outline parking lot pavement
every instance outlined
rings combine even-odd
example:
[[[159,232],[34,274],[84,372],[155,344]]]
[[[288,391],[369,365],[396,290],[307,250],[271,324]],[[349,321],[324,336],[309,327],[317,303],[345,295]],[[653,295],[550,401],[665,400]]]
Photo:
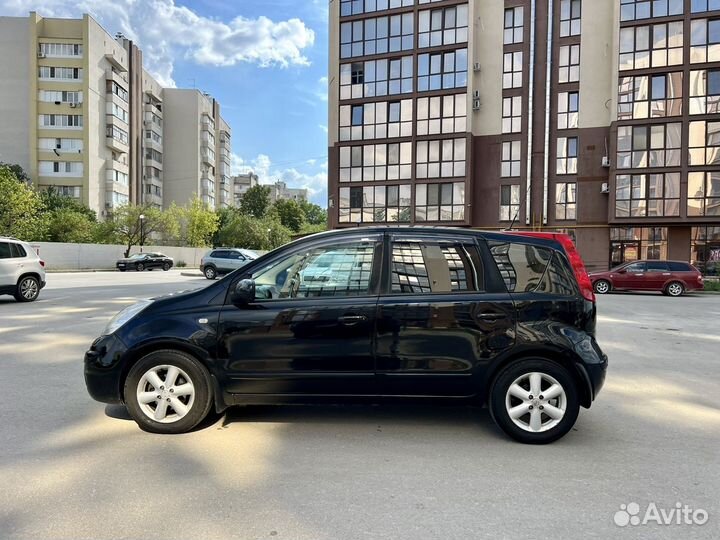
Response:
[[[582,410],[575,429],[558,443],[537,448],[511,442],[494,427],[486,411],[468,407],[408,406],[252,407],[233,410],[217,422],[193,433],[177,436],[150,435],[139,430],[121,407],[106,407],[88,398],[82,376],[82,354],[112,314],[135,299],[205,285],[207,281],[173,272],[53,274],[38,303],[16,305],[9,296],[0,300],[0,539],[217,538],[318,540],[333,539],[605,538],[720,538],[720,415],[719,400],[720,296],[696,295],[674,299],[652,294],[621,294],[599,297],[599,341],[611,359],[607,382],[592,410]],[[622,505],[633,512],[637,503],[641,518],[651,503],[668,513],[679,503],[709,513],[706,525],[616,525],[614,520]]]

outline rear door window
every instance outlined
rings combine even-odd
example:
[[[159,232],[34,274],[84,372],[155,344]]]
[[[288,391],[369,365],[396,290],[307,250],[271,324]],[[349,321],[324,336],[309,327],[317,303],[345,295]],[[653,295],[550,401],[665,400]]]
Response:
[[[552,249],[526,244],[511,242],[504,243],[494,243],[490,245],[491,252],[509,292],[533,292],[564,295],[577,295],[578,289],[576,281],[567,261],[564,256]]]
[[[390,292],[396,294],[411,294],[470,292],[484,291],[484,276],[482,264],[475,244],[468,242],[446,242],[430,240],[426,241],[393,241],[391,252],[391,281]]]
[[[227,258],[227,251],[218,250],[213,252],[212,252],[210,256],[212,258]]]

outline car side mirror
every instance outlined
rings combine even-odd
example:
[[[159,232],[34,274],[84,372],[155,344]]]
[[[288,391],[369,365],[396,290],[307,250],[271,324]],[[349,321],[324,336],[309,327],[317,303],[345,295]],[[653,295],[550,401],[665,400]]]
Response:
[[[231,300],[234,305],[244,307],[255,301],[255,282],[251,279],[243,279],[238,282],[231,294]]]
[[[619,274],[623,274],[627,273],[627,270],[623,269],[618,271]]]

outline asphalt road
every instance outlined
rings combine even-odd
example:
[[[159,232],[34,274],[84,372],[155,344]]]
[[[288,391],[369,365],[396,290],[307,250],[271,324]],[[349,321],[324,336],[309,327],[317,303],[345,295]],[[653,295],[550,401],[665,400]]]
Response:
[[[495,428],[485,410],[462,407],[408,406],[259,407],[236,409],[205,429],[181,436],[150,435],[139,430],[121,407],[107,407],[88,398],[82,375],[82,354],[112,314],[137,298],[206,285],[205,280],[174,272],[53,274],[38,303],[17,305],[10,297],[0,297],[0,539],[163,539],[167,538],[341,540],[367,539],[584,538],[720,538],[720,295],[697,295],[674,299],[656,295],[617,294],[599,298],[599,342],[611,358],[607,384],[592,409],[582,411],[574,431],[553,446],[531,447],[511,442]],[[709,513],[706,525],[616,525],[613,519],[621,504],[638,503],[641,518],[650,502],[668,512],[679,502]]]

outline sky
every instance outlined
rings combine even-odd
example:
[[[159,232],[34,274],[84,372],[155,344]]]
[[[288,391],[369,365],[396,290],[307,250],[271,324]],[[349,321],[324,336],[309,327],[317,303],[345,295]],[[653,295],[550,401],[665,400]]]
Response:
[[[220,102],[222,115],[232,128],[233,173],[252,171],[259,175],[262,184],[284,179],[290,187],[307,187],[312,201],[325,207],[327,202],[327,100],[328,0],[0,0],[0,16],[26,16],[32,10],[45,17],[79,17],[87,11],[112,35],[121,32],[135,41],[143,51],[145,67],[164,85],[182,88],[195,88],[209,93]]]

